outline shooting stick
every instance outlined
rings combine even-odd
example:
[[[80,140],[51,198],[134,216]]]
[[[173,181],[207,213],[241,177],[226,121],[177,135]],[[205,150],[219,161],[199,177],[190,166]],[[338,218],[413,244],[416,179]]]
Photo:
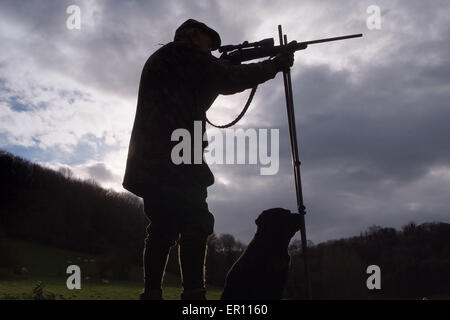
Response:
[[[285,93],[287,113],[289,128],[293,164],[294,168],[294,173],[298,211],[301,216],[301,229],[300,227],[302,250],[304,261],[305,283],[305,292],[307,299],[311,299],[311,286],[309,274],[309,269],[307,255],[307,242],[305,221],[306,209],[303,202],[303,197],[301,180],[300,169],[300,164],[297,139],[295,119],[291,77],[290,69],[283,71],[283,76]],[[282,34],[282,26],[278,24],[278,28],[280,45],[288,45],[287,36]]]

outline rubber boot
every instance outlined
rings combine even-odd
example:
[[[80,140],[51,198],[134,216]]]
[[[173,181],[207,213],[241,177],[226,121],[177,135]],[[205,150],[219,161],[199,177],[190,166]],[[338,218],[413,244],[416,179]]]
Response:
[[[152,241],[147,242],[146,249],[145,247],[143,255],[144,261],[144,277],[145,287],[144,291],[141,295],[141,300],[162,300],[162,284],[167,263],[170,249],[170,244],[160,243],[152,240]]]
[[[205,279],[205,268],[206,248],[207,238],[196,235],[182,235],[180,241],[179,254],[183,288],[184,290],[181,296],[181,300],[206,300]]]

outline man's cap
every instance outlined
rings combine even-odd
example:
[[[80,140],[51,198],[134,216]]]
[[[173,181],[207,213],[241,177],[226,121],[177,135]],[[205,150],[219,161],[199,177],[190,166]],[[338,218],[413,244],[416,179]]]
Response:
[[[200,22],[193,19],[188,19],[182,24],[178,27],[175,33],[174,40],[179,40],[181,31],[188,28],[197,28],[203,31],[209,35],[211,37],[212,41],[212,50],[215,50],[219,48],[221,44],[221,39],[218,33],[214,30],[209,27],[205,24]]]

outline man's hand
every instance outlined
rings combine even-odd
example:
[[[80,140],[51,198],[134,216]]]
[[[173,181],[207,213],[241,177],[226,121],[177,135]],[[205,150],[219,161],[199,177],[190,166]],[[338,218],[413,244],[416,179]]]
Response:
[[[275,56],[273,60],[276,66],[278,71],[288,71],[291,66],[292,68],[292,66],[294,62],[294,53],[291,51],[286,51],[284,52],[279,54]]]

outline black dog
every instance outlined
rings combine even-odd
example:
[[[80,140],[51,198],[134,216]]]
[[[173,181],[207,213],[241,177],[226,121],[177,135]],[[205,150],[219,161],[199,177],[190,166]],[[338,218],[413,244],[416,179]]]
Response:
[[[287,280],[290,258],[288,251],[288,246],[291,239],[300,228],[301,220],[299,214],[293,214],[288,210],[280,208],[274,208],[262,212],[256,220],[257,232],[245,251],[231,268],[227,275],[225,287],[221,297],[222,300],[278,300],[282,298],[283,291]]]

